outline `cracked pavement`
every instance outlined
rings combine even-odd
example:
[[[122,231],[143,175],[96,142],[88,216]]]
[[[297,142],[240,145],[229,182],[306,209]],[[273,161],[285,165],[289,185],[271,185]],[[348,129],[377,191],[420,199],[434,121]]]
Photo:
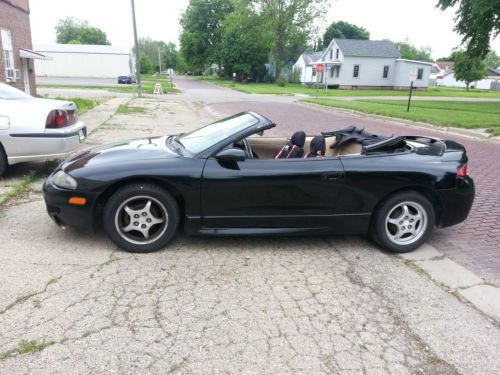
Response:
[[[500,372],[500,329],[497,323],[454,294],[444,289],[405,260],[383,252],[362,237],[232,238],[201,238],[178,235],[170,246],[158,253],[134,255],[120,251],[101,233],[95,236],[57,228],[47,216],[41,194],[36,194],[3,210],[0,219],[1,250],[0,297],[0,374],[350,374],[494,374]],[[112,117],[91,132],[87,147],[127,138],[184,131],[210,121],[211,116],[200,103],[182,103],[172,100],[135,100],[133,104],[145,107],[147,112]],[[47,344],[43,350],[23,353],[15,352],[23,340]]]

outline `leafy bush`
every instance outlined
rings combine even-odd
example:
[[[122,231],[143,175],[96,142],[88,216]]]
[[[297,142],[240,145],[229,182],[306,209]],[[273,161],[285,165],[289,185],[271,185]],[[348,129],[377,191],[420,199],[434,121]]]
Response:
[[[292,71],[291,78],[290,82],[293,83],[300,83],[301,72],[300,68],[296,67],[294,67]]]
[[[286,74],[282,73],[279,77],[276,82],[279,87],[285,87],[287,85],[288,81]]]

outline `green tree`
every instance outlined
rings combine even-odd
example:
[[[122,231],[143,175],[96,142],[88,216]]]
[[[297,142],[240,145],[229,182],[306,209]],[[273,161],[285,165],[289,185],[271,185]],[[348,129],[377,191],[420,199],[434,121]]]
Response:
[[[456,54],[454,62],[454,74],[455,78],[459,81],[464,81],[468,92],[470,83],[479,80],[483,78],[487,75],[486,65],[485,61],[478,57],[469,55],[468,52],[461,52]]]
[[[430,62],[433,61],[431,55],[431,48],[427,47],[418,48],[412,45],[407,41],[398,43],[400,51],[401,57],[405,59]]]
[[[332,22],[323,35],[323,48],[326,48],[328,46],[332,39],[336,38],[347,39],[358,39],[367,40],[370,38],[370,34],[365,28],[343,21],[339,21],[337,22]]]
[[[453,52],[448,56],[442,57],[437,59],[436,61],[454,61],[457,54],[461,52],[460,51],[455,49],[455,50],[451,51]]]
[[[150,59],[146,54],[142,53],[140,55],[140,70],[141,74],[149,74],[153,72],[153,65]]]
[[[194,73],[200,73],[213,64],[220,64],[219,48],[221,43],[221,35],[222,33],[221,24],[227,14],[231,13],[233,9],[233,5],[231,0],[190,0],[188,7],[181,17],[180,23],[182,28],[180,39],[180,52],[188,70]]]
[[[80,44],[103,45],[110,45],[105,32],[95,27],[89,26],[87,21],[78,19],[73,17],[68,17],[58,20],[56,27],[56,42],[63,44]]]
[[[438,0],[437,6],[443,10],[454,7],[458,5],[456,13],[454,30],[458,32],[462,36],[464,45],[467,45],[467,51],[470,56],[476,56],[484,59],[490,50],[490,41],[500,34],[500,0]]]
[[[246,2],[240,2],[236,4],[236,8],[231,14],[227,15],[222,24],[222,37],[219,52],[222,70],[221,73],[227,77],[231,77],[233,72],[237,74],[237,79],[246,79],[255,80],[262,77],[265,73],[265,65],[268,58],[270,47],[269,35],[265,31],[264,19],[260,16],[248,9]]]
[[[149,38],[140,38],[139,41],[139,48],[140,52],[145,54],[149,59],[152,63],[155,71],[159,72],[160,66],[160,60],[162,70],[169,68],[175,69],[177,64],[177,48],[175,44],[170,42],[166,43],[162,41],[156,41]]]
[[[487,67],[495,69],[500,67],[500,56],[497,55],[495,51],[490,51],[487,55],[485,60]]]
[[[305,49],[310,38],[314,34],[316,30],[313,26],[313,21],[324,14],[327,7],[330,2],[326,0],[248,0],[251,7],[264,19],[265,29],[271,37],[271,47],[277,62],[276,76],[280,77],[281,69],[291,61],[295,60]]]

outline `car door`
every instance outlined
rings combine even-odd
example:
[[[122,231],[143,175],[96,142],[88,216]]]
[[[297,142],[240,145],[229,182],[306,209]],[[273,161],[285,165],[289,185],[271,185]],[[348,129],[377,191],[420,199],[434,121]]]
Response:
[[[202,178],[201,195],[202,225],[208,228],[322,228],[331,225],[335,218],[337,200],[341,192],[344,172],[339,158],[314,159],[249,159],[239,162],[222,162],[210,156],[205,165]]]

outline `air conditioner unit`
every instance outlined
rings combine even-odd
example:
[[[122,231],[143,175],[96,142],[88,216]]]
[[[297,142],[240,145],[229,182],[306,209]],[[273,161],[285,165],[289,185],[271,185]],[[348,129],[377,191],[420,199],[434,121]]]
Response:
[[[7,68],[6,71],[6,75],[7,81],[15,81],[16,79],[16,73],[15,69],[11,68]]]

